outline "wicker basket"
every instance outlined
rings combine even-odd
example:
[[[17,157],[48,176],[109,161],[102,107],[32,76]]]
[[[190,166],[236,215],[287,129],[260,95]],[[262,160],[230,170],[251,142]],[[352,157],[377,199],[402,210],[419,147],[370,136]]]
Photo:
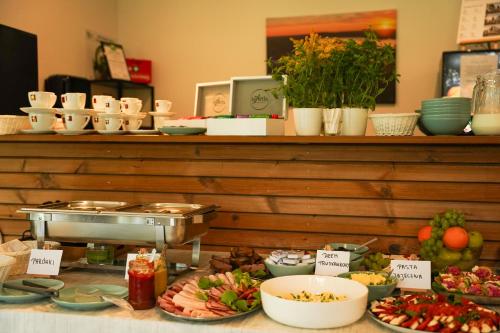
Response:
[[[0,283],[3,283],[7,278],[11,272],[12,267],[16,264],[16,259],[12,257],[5,255],[0,255]]]
[[[384,114],[377,114],[369,115],[369,117],[372,121],[374,126],[376,135],[381,136],[409,136],[413,135],[414,130],[416,126],[418,118],[420,115],[416,113],[386,113]]]
[[[10,269],[10,275],[17,275],[26,273],[28,267],[31,250],[37,247],[36,245],[36,241],[23,241],[23,244],[29,247],[29,249],[23,251],[9,252],[2,252],[1,255],[6,255],[12,257],[16,259],[16,264]],[[49,245],[50,249],[57,249],[60,247],[60,243],[51,241],[47,241],[44,243]]]
[[[31,127],[28,116],[22,116],[4,115],[0,115],[0,135],[13,134],[17,133],[20,130],[26,129],[30,129]]]

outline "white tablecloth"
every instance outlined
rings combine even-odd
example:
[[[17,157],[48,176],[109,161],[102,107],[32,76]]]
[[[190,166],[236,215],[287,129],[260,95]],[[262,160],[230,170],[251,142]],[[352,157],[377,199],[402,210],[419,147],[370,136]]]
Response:
[[[36,303],[19,305],[13,304],[0,304],[0,333],[130,333],[236,333],[263,333],[310,332],[311,330],[292,328],[275,322],[265,315],[264,311],[259,311],[246,317],[225,321],[206,323],[196,323],[171,319],[158,308],[147,310],[131,312],[114,306],[100,311],[73,311],[62,308],[47,300]],[[86,283],[115,284],[127,286],[127,282],[123,278],[123,273],[100,272],[79,270],[73,269],[62,273],[60,277],[67,287]],[[380,326],[366,316],[352,325],[336,329],[317,331],[320,332],[357,333],[388,332],[390,331]],[[205,253],[202,257],[202,262],[206,262],[207,256]],[[188,258],[189,253],[180,255]],[[177,260],[181,262],[187,261]]]

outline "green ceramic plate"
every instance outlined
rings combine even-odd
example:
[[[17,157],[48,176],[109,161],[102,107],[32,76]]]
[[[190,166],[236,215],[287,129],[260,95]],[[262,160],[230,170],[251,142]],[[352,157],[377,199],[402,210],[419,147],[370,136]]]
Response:
[[[0,301],[7,303],[29,303],[38,301],[45,298],[49,298],[49,295],[43,295],[30,292],[12,289],[6,288],[0,288]],[[10,281],[8,281],[12,283],[18,285],[22,285],[22,281],[25,280],[56,289],[60,289],[64,287],[64,282],[53,279],[35,278],[33,279],[21,279]]]
[[[51,299],[58,305],[67,309],[84,311],[91,310],[97,310],[109,307],[114,304],[103,300],[99,295],[110,295],[122,298],[128,297],[128,288],[117,285],[110,285],[96,284],[94,285],[81,285],[69,288],[65,288],[61,290],[58,297],[52,297]]]
[[[159,131],[166,134],[173,135],[194,135],[201,134],[206,132],[206,128],[186,127],[178,127],[173,126],[169,127],[163,127],[159,128]]]

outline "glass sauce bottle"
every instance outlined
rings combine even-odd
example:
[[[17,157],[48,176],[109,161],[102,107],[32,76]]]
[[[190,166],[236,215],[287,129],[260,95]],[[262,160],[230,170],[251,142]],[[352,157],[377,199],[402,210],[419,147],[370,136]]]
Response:
[[[154,264],[144,257],[138,256],[137,258],[129,263],[129,269],[128,273],[129,277],[129,302],[135,310],[150,309],[155,306],[155,277]]]

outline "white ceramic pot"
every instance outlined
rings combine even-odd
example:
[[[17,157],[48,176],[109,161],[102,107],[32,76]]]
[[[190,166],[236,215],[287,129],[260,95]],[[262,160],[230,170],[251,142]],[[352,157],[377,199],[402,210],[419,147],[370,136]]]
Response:
[[[364,136],[366,131],[368,116],[368,109],[362,108],[343,108],[342,110],[341,131],[341,135],[352,136]]]
[[[323,114],[323,109],[319,108],[293,108],[294,119],[295,125],[296,134],[299,136],[319,136],[321,133]]]
[[[342,114],[342,109],[340,108],[333,108],[331,109],[323,109],[323,115],[324,131],[325,135],[339,135],[340,133],[340,126]]]

